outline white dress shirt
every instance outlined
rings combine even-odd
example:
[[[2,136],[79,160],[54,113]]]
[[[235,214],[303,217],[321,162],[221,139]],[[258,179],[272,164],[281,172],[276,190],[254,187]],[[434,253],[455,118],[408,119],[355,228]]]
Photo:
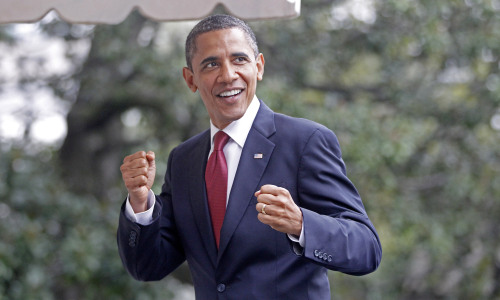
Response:
[[[258,111],[260,107],[260,103],[255,95],[252,101],[243,116],[239,119],[232,122],[225,128],[223,130],[230,138],[223,150],[226,159],[228,170],[228,180],[226,200],[226,205],[227,205],[242,151],[248,135]],[[127,198],[125,214],[132,221],[144,225],[149,225],[152,221],[152,217],[155,200],[155,196],[151,189],[148,198],[148,209],[147,211],[135,214]],[[210,120],[211,148],[209,154],[209,157],[213,150],[213,140],[215,135],[219,130]],[[292,235],[288,235],[291,240],[298,243],[303,247],[304,243],[303,226],[300,238]]]

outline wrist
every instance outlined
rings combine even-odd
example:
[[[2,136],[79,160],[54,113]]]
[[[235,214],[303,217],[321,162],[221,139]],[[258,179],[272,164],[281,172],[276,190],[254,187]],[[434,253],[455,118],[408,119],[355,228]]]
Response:
[[[130,195],[129,200],[131,206],[135,214],[140,213],[146,211],[148,208],[147,196],[146,199],[145,201],[144,201],[137,199]]]

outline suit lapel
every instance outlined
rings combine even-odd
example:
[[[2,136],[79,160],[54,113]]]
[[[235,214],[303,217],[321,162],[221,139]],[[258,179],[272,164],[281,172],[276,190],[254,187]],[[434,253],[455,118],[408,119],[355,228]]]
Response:
[[[275,145],[267,138],[275,132],[274,118],[273,113],[265,104],[261,102],[261,106],[244,145],[231,191],[224,221],[221,231],[221,238],[218,259],[221,257],[243,216],[248,208],[250,202],[258,188],[258,185],[269,161]]]
[[[194,148],[189,170],[190,178],[190,189],[189,193],[190,197],[189,201],[191,205],[195,220],[194,220],[202,237],[203,243],[209,255],[211,262],[215,265],[217,254],[217,250],[215,246],[215,239],[212,229],[210,216],[208,207],[204,177],[210,146],[210,131],[208,130],[203,134],[197,147]]]

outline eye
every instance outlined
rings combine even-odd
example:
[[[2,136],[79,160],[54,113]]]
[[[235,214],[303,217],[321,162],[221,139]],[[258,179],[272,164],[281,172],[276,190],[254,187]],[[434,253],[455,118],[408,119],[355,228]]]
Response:
[[[205,68],[213,68],[217,66],[217,63],[215,62],[209,62],[211,63],[207,63],[205,66]]]
[[[236,61],[234,62],[240,64],[248,62],[248,58],[243,56],[239,56],[241,57],[236,57],[234,61]]]
[[[218,63],[214,61],[211,61],[206,63],[202,66],[202,70],[210,70],[216,68],[218,65]]]

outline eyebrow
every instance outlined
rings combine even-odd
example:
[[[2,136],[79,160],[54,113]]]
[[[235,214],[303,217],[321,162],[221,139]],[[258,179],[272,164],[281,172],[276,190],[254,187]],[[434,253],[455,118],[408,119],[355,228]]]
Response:
[[[232,53],[232,57],[244,57],[249,58],[249,57],[246,53],[242,52],[235,52],[237,53]]]
[[[215,56],[210,56],[206,58],[201,61],[200,66],[202,66],[206,64],[207,63],[216,61],[218,58]]]

